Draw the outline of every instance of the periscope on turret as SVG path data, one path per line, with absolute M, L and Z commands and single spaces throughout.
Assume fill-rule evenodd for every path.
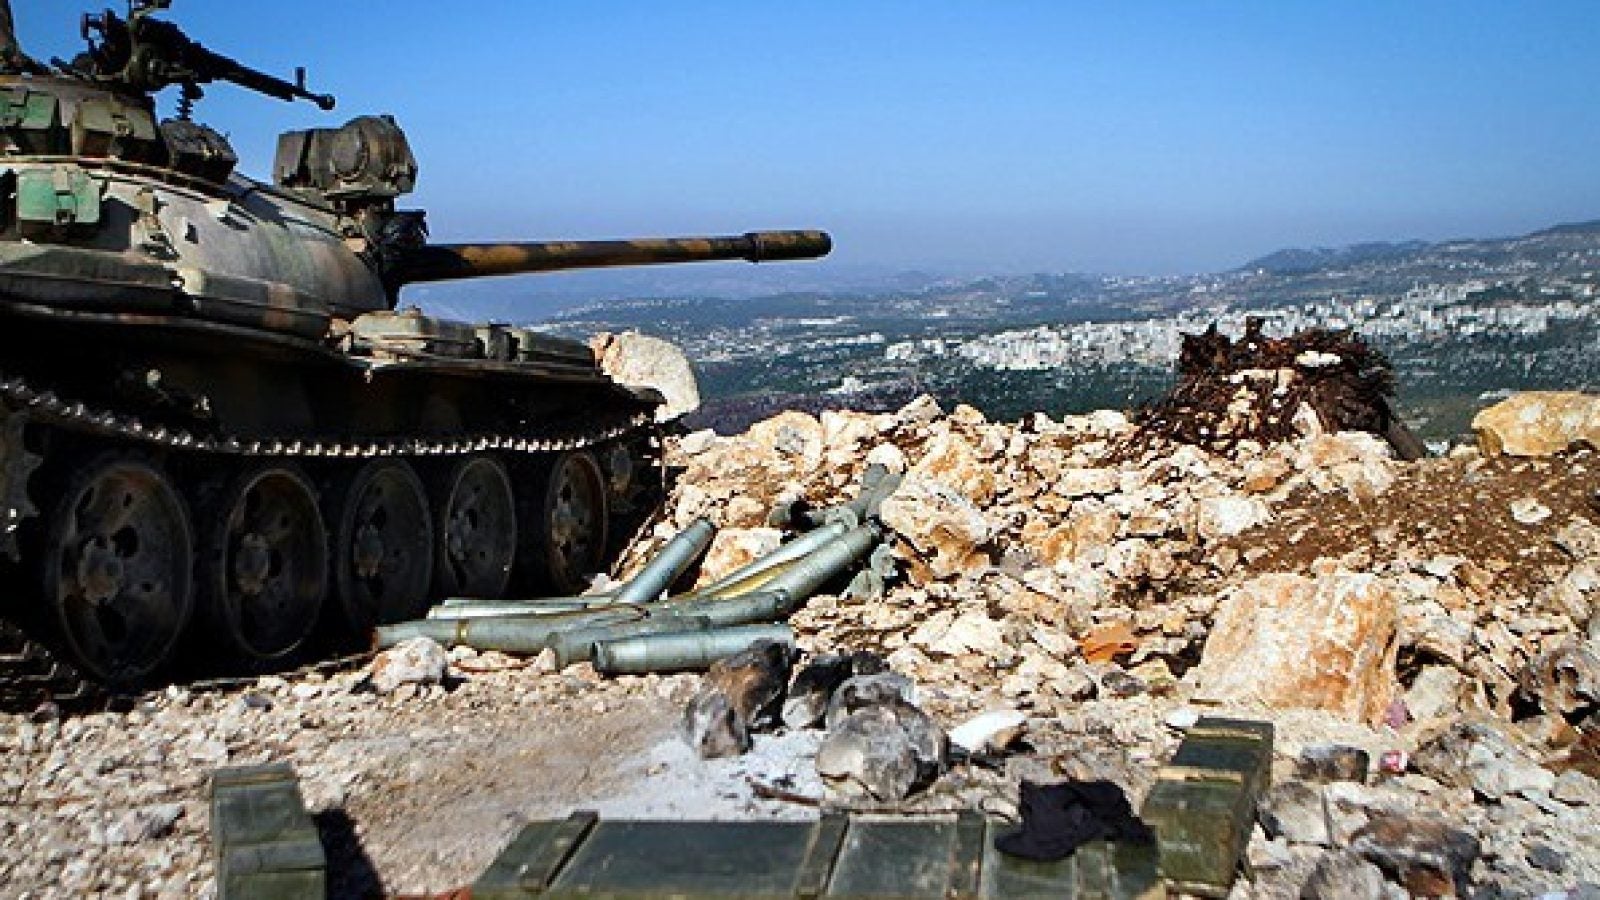
M 123 688 L 171 673 L 175 658 L 211 657 L 214 668 L 255 671 L 299 658 L 321 628 L 325 645 L 363 644 L 374 625 L 416 618 L 438 596 L 502 597 L 514 588 L 574 594 L 657 499 L 661 391 L 611 377 L 587 344 L 500 323 L 453 322 L 398 308 L 408 283 L 581 268 L 726 260 L 793 260 L 825 256 L 832 244 L 823 231 L 766 231 L 727 236 L 476 244 L 430 243 L 424 212 L 395 207 L 415 185 L 419 166 L 399 125 L 387 115 L 361 115 L 343 124 L 282 134 L 269 183 L 242 175 L 227 137 L 193 116 L 206 87 L 220 82 L 330 110 L 335 98 L 309 89 L 304 72 L 280 79 L 199 44 L 162 16 L 171 0 L 134 0 L 125 18 L 109 11 L 83 20 L 87 49 L 70 61 L 35 61 L 16 43 L 8 1 L 0 0 L 0 489 L 0 556 L 26 586 L 0 603 L 0 637 L 66 659 L 90 681 Z M 49 694 L 56 686 L 0 670 L 0 695 Z M 177 87 L 178 116 L 158 122 L 152 93 Z

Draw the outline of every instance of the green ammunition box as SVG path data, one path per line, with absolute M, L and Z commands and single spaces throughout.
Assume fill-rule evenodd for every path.
M 292 767 L 286 763 L 260 766 L 218 769 L 211 780 L 211 830 L 217 861 L 218 900 L 269 900 L 326 896 L 326 858 L 315 824 L 305 808 Z
M 1077 900 L 1159 900 L 1167 895 L 1158 873 L 1156 846 L 1096 841 L 1082 845 L 1069 857 L 1055 862 L 1036 862 L 1004 854 L 994 848 L 994 840 L 1016 826 L 990 821 L 987 830 L 980 896 L 990 898 L 1073 898 Z
M 1190 729 L 1170 763 L 1161 769 L 1142 809 L 1141 817 L 1158 835 L 1160 873 L 1172 887 L 1201 896 L 1226 897 L 1252 831 L 1257 803 L 1269 780 L 1274 731 L 1271 723 L 1204 717 Z
M 530 823 L 471 888 L 474 900 L 510 900 L 514 898 L 906 898 L 1082 898 L 1086 900 L 1153 900 L 1163 895 L 1154 847 L 1091 843 L 1060 862 L 1039 863 L 1007 856 L 994 849 L 994 839 L 1012 827 L 970 812 L 951 817 L 920 818 L 826 815 L 814 822 L 601 822 L 591 813 L 578 813 L 566 820 Z

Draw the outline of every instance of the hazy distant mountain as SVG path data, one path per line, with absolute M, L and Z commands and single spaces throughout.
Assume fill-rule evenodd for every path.
M 1431 245 L 1422 241 L 1401 242 L 1367 242 L 1340 248 L 1282 249 L 1246 263 L 1241 269 L 1247 271 L 1259 271 L 1276 275 L 1293 275 L 1333 268 L 1343 268 L 1370 262 L 1395 260 L 1426 249 Z
M 1430 274 L 1441 265 L 1456 270 L 1463 266 L 1484 266 L 1501 267 L 1521 260 L 1546 270 L 1565 261 L 1576 251 L 1592 252 L 1600 248 L 1600 220 L 1559 225 L 1521 236 L 1483 239 L 1459 239 L 1443 241 L 1366 242 L 1339 248 L 1294 248 L 1279 250 L 1246 263 L 1235 271 L 1281 276 L 1287 276 L 1378 268 L 1396 270 L 1412 267 L 1419 270 L 1417 274 Z

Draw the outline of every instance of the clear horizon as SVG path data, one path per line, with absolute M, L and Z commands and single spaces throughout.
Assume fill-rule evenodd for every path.
M 196 117 L 231 135 L 246 173 L 266 177 L 278 132 L 389 111 L 408 132 L 422 169 L 418 191 L 401 205 L 426 208 L 437 240 L 538 239 L 719 232 L 771 227 L 827 227 L 836 237 L 835 265 L 905 269 L 1166 274 L 1225 270 L 1277 249 L 1395 240 L 1506 236 L 1600 216 L 1600 105 L 1593 103 L 1600 26 L 1586 3 L 1214 3 L 816 4 L 765 10 L 723 2 L 553 6 L 496 0 L 451 9 L 405 0 L 380 5 L 282 0 L 269 8 L 179 0 L 167 16 L 214 50 L 282 77 L 305 64 L 313 89 L 339 95 L 335 113 L 277 102 L 222 83 L 208 88 Z M 24 48 L 43 59 L 78 52 L 77 15 L 104 4 L 12 0 Z

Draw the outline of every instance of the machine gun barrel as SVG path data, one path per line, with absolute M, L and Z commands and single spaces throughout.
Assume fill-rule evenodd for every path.
M 204 50 L 216 65 L 212 77 L 285 101 L 300 99 L 308 100 L 324 111 L 333 110 L 337 100 L 330 94 L 320 94 L 309 91 L 304 86 L 275 77 L 243 65 L 227 57 Z
M 391 265 L 388 280 L 394 285 L 546 271 L 741 259 L 753 262 L 810 259 L 825 256 L 833 246 L 828 233 L 814 230 L 752 232 L 735 236 L 486 244 L 435 244 L 402 251 Z
M 163 50 L 157 57 L 164 55 L 177 70 L 188 73 L 200 81 L 225 81 L 285 101 L 306 99 L 325 111 L 333 109 L 337 100 L 331 95 L 315 93 L 305 89 L 303 69 L 298 83 L 278 78 L 247 66 L 231 58 L 215 52 L 189 38 L 176 26 L 167 22 L 142 17 L 135 26 L 138 39 Z

